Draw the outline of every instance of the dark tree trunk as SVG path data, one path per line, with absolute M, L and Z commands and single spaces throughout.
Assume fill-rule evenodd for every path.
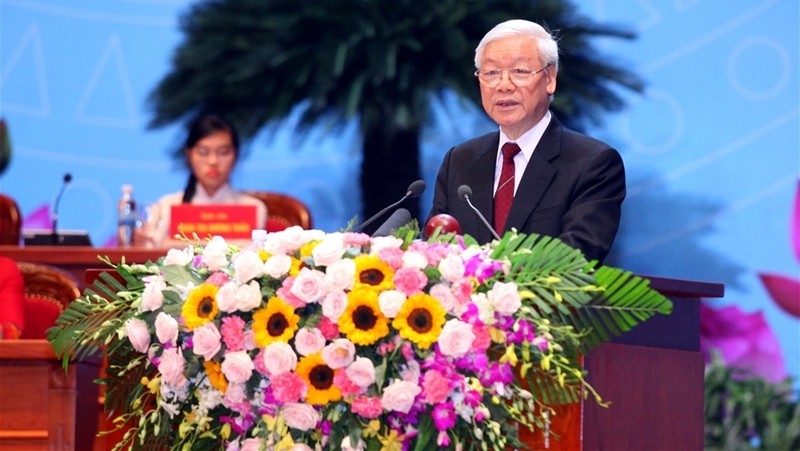
M 402 198 L 406 193 L 410 183 L 421 178 L 419 150 L 419 140 L 420 134 L 418 128 L 398 129 L 380 126 L 369 130 L 364 130 L 363 157 L 361 169 L 362 210 L 363 214 L 362 222 L 381 210 Z M 425 219 L 420 217 L 420 199 L 408 199 L 397 208 L 406 208 L 412 216 L 421 222 Z M 389 211 L 382 217 L 364 231 L 371 234 L 393 211 Z

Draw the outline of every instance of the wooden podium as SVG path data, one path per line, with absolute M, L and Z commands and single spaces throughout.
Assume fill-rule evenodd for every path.
M 652 288 L 669 298 L 674 303 L 673 313 L 668 316 L 656 316 L 619 337 L 592 350 L 585 358 L 588 380 L 610 406 L 606 408 L 600 407 L 591 397 L 579 404 L 559 406 L 557 415 L 553 420 L 553 431 L 560 436 L 559 440 L 544 440 L 540 437 L 527 434 L 523 436 L 532 449 L 640 451 L 702 450 L 704 423 L 704 360 L 700 350 L 700 300 L 704 298 L 721 297 L 725 287 L 719 284 L 641 276 L 650 280 Z
M 97 427 L 97 386 L 92 382 L 97 376 L 99 367 L 96 362 L 83 362 L 69 365 L 67 371 L 63 367 L 61 361 L 56 358 L 49 343 L 44 340 L 0 340 L 0 447 L 3 451 L 20 450 L 84 450 L 91 449 Z

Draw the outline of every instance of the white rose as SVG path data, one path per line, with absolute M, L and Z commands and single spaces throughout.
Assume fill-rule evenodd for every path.
M 244 312 L 248 312 L 260 306 L 262 301 L 261 288 L 257 281 L 253 280 L 248 284 L 237 287 L 235 295 L 237 310 Z
M 405 381 L 397 381 L 385 388 L 381 400 L 382 407 L 388 411 L 395 411 L 404 413 L 408 413 L 413 405 L 415 397 L 421 392 L 421 388 L 416 383 Z
M 356 268 L 355 263 L 352 259 L 348 258 L 331 263 L 325 269 L 325 281 L 330 290 L 348 290 L 352 289 L 355 281 Z
M 167 266 L 172 265 L 184 266 L 192 262 L 194 258 L 194 254 L 191 247 L 187 247 L 183 249 L 169 249 L 165 258 L 163 264 Z
M 279 245 L 286 253 L 291 253 L 299 249 L 307 242 L 304 238 L 303 229 L 298 226 L 292 226 L 276 233 Z
M 359 438 L 357 443 L 354 445 L 351 444 L 349 434 L 342 441 L 340 447 L 341 451 L 363 451 L 366 449 L 366 445 L 364 441 Z
M 430 295 L 438 300 L 443 308 L 449 313 L 458 315 L 459 317 L 461 312 L 456 312 L 457 301 L 455 297 L 451 291 L 449 286 L 439 283 L 431 287 L 429 293 Z
M 322 349 L 322 358 L 326 365 L 332 369 L 344 368 L 351 364 L 354 360 L 356 351 L 353 343 L 346 339 L 342 338 L 340 339 L 336 339 Z
M 324 274 L 317 270 L 312 270 L 308 268 L 303 268 L 295 278 L 290 289 L 291 293 L 306 303 L 317 303 L 322 300 L 327 292 L 327 287 L 324 280 Z
M 204 249 L 202 255 L 202 259 L 210 271 L 217 271 L 221 268 L 227 266 L 228 262 L 227 254 L 229 250 L 227 242 L 220 236 L 214 236 L 207 244 Z
M 444 325 L 438 339 L 438 345 L 441 353 L 446 356 L 458 358 L 463 356 L 470 351 L 472 344 L 476 337 L 470 324 L 457 319 L 450 319 Z
M 347 367 L 346 372 L 349 379 L 358 386 L 362 388 L 366 388 L 375 382 L 376 380 L 375 368 L 373 363 L 370 359 L 363 357 L 357 357 L 353 363 Z
M 439 262 L 438 267 L 442 279 L 451 283 L 461 279 L 464 276 L 465 268 L 462 258 L 460 256 L 449 254 Z
M 404 243 L 404 241 L 397 237 L 390 235 L 391 236 L 375 237 L 371 238 L 370 243 L 370 254 L 378 254 L 381 250 L 388 249 L 400 249 Z
M 227 352 L 224 357 L 221 367 L 221 371 L 230 382 L 235 383 L 244 383 L 248 381 L 252 375 L 254 368 L 254 363 L 246 351 L 235 351 L 233 352 Z
M 285 403 L 281 410 L 281 414 L 289 427 L 304 431 L 314 429 L 321 418 L 320 414 L 311 405 L 303 403 Z
M 295 337 L 295 347 L 300 355 L 305 356 L 317 353 L 325 346 L 326 340 L 321 331 L 316 328 L 310 328 L 304 327 L 298 331 Z
M 125 327 L 127 336 L 136 351 L 143 353 L 147 352 L 151 338 L 146 321 L 136 318 L 131 318 L 126 322 Z
M 238 306 L 237 305 L 236 292 L 238 284 L 233 281 L 229 281 L 220 287 L 215 297 L 218 309 L 223 312 L 227 313 L 231 313 L 237 310 Z
M 494 303 L 495 310 L 505 315 L 512 315 L 521 307 L 521 299 L 517 285 L 513 282 L 506 283 L 500 282 L 496 282 L 488 294 L 489 299 Z
M 378 297 L 379 305 L 381 312 L 388 318 L 394 318 L 402 307 L 407 298 L 405 294 L 396 290 L 387 290 L 380 293 Z
M 266 346 L 262 353 L 263 363 L 268 373 L 273 376 L 280 375 L 295 370 L 297 363 L 297 355 L 288 343 L 280 342 L 273 342 Z
M 160 312 L 157 316 L 155 321 L 156 335 L 158 338 L 160 343 L 164 344 L 169 343 L 175 344 L 178 337 L 179 325 L 176 319 L 164 312 Z
M 275 254 L 270 256 L 264 264 L 262 269 L 265 274 L 273 278 L 278 279 L 283 277 L 288 274 L 292 266 L 292 260 L 290 256 L 280 253 L 282 254 Z
M 143 278 L 145 285 L 142 297 L 139 311 L 154 311 L 162 307 L 164 298 L 162 291 L 168 288 L 163 278 L 159 276 L 148 276 Z
M 245 283 L 254 278 L 262 275 L 263 263 L 257 253 L 252 251 L 247 250 L 238 253 L 232 257 L 232 259 L 234 270 L 234 278 L 240 282 Z
M 311 253 L 316 266 L 328 266 L 340 260 L 344 254 L 346 250 L 342 233 L 329 233 L 313 248 Z
M 337 291 L 328 292 L 325 297 L 321 302 L 323 315 L 335 323 L 339 318 L 346 309 L 348 301 L 347 294 L 343 291 Z
M 421 270 L 425 268 L 428 264 L 427 257 L 423 254 L 417 251 L 405 251 L 402 256 L 402 267 L 407 268 L 416 268 Z

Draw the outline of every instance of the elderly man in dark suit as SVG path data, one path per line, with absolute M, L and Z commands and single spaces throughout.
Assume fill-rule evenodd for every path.
M 430 217 L 445 212 L 459 221 L 461 231 L 484 243 L 490 241 L 494 235 L 463 199 L 463 185 L 471 188 L 470 200 L 491 224 L 498 236 L 513 228 L 520 232 L 553 236 L 580 250 L 590 259 L 603 260 L 608 253 L 618 229 L 621 205 L 625 196 L 625 179 L 623 162 L 617 151 L 604 143 L 563 127 L 548 108 L 555 90 L 558 67 L 558 49 L 554 38 L 538 24 L 523 20 L 511 20 L 498 25 L 486 34 L 476 49 L 475 58 L 483 108 L 499 126 L 499 130 L 458 145 L 448 151 L 439 170 Z

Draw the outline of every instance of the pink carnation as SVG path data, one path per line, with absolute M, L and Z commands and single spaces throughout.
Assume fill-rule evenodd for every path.
M 338 337 L 339 333 L 338 329 L 338 325 L 323 315 L 317 327 L 322 333 L 324 337 L 328 340 Z
M 244 332 L 245 322 L 241 317 L 235 316 L 227 316 L 222 319 L 221 332 L 223 341 L 227 349 L 233 351 L 237 351 L 244 350 L 244 343 L 245 339 Z
M 420 269 L 411 267 L 406 267 L 400 269 L 395 272 L 394 277 L 395 289 L 409 296 L 421 292 L 426 285 L 428 281 L 427 277 Z
M 275 399 L 282 404 L 292 402 L 296 402 L 300 400 L 305 396 L 307 389 L 306 385 L 302 378 L 294 373 L 288 372 L 270 378 Z
M 333 382 L 336 387 L 339 388 L 345 398 L 346 397 L 357 395 L 362 393 L 363 390 L 350 379 L 347 375 L 345 371 L 337 371 L 335 373 Z
M 356 414 L 368 419 L 377 418 L 382 412 L 381 399 L 377 397 L 363 396 L 358 396 L 352 401 L 351 410 Z
M 398 248 L 384 248 L 379 251 L 378 255 L 381 260 L 389 265 L 392 269 L 396 270 L 401 267 L 402 268 L 404 251 Z
M 348 232 L 343 233 L 343 241 L 346 246 L 363 247 L 369 245 L 370 241 L 370 235 L 362 233 Z
M 220 287 L 229 281 L 230 281 L 230 277 L 226 273 L 219 271 L 213 273 L 206 279 L 205 283 L 207 283 L 215 286 Z
M 491 338 L 489 330 L 489 327 L 482 325 L 477 326 L 473 326 L 472 331 L 475 336 L 475 338 L 472 344 L 472 350 L 475 352 L 482 352 L 486 351 L 489 347 L 491 343 Z
M 432 404 L 438 404 L 444 402 L 447 398 L 451 390 L 450 381 L 440 372 L 436 370 L 430 370 L 423 375 L 422 382 L 422 392 L 425 402 Z

